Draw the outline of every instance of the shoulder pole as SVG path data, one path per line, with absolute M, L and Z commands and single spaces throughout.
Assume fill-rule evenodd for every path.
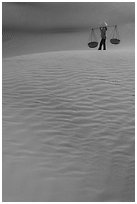
M 93 30 L 98 29 L 101 27 L 103 27 L 103 26 L 99 26 L 98 27 L 94 27 L 90 28 Z M 106 28 L 111 27 L 117 27 L 117 25 L 113 25 L 109 26 L 104 26 L 105 27 L 108 27 Z

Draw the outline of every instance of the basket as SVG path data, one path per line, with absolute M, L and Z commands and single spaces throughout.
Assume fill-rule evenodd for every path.
M 89 42 L 88 44 L 89 48 L 94 48 L 98 46 L 98 42 L 94 41 L 93 42 Z
M 120 42 L 120 40 L 116 38 L 112 38 L 111 40 L 110 38 L 110 42 L 113 44 L 119 44 Z

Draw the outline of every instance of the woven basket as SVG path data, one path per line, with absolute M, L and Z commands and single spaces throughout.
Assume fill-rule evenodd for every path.
M 116 38 L 112 38 L 111 40 L 110 38 L 110 42 L 113 44 L 119 44 L 120 42 L 120 40 Z
M 98 46 L 98 42 L 94 41 L 93 42 L 89 42 L 88 44 L 89 48 L 94 48 Z

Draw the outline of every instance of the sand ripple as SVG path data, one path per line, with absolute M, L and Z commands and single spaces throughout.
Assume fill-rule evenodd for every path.
M 3 167 L 3 199 L 7 201 L 113 201 L 134 201 L 134 94 L 134 55 L 129 52 L 109 52 L 103 53 L 79 52 L 67 52 L 51 53 L 8 58 L 3 60 Z

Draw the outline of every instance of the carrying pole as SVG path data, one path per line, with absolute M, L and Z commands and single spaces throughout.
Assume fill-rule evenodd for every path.
M 101 27 L 108 27 L 106 28 L 111 27 L 117 27 L 117 25 L 112 25 L 110 26 L 102 26 L 94 27 L 90 28 L 94 30 L 96 29 L 99 29 Z

